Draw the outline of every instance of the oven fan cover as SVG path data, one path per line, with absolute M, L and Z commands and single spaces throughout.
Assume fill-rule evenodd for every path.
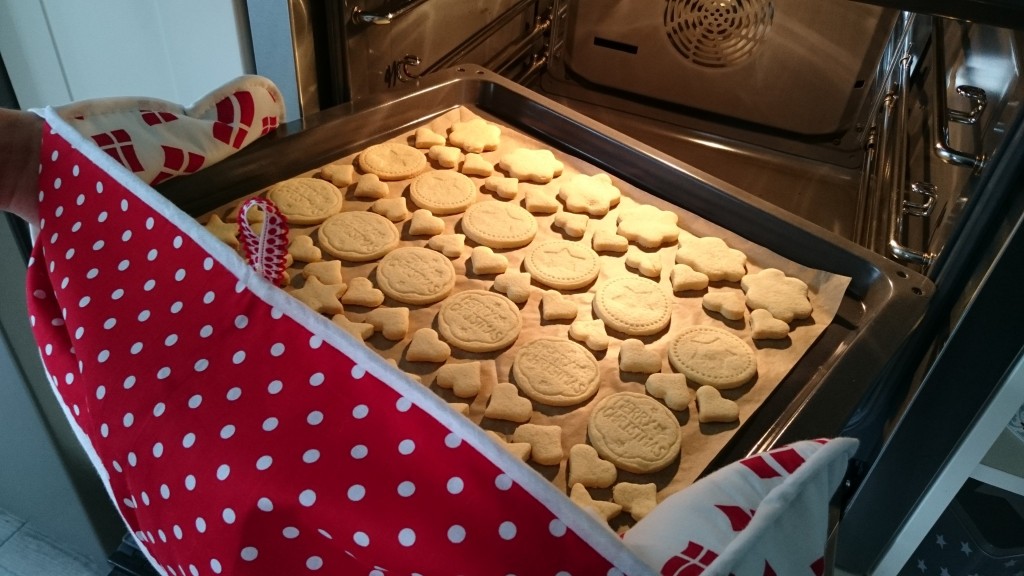
M 891 26 L 892 12 L 875 6 L 849 1 L 796 0 L 589 0 L 575 4 L 567 62 L 569 69 L 586 80 L 607 87 L 803 135 L 815 136 L 837 134 L 849 126 L 865 84 L 872 78 L 887 35 L 878 33 L 880 26 Z

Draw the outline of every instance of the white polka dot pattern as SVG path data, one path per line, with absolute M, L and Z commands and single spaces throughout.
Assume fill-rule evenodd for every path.
M 203 245 L 109 175 L 55 134 L 45 134 L 42 157 L 40 214 L 44 223 L 33 256 L 27 291 L 36 336 L 55 387 L 109 472 L 109 485 L 130 528 L 168 574 L 390 574 L 396 573 L 605 574 L 612 565 L 529 493 L 456 434 L 297 321 L 250 292 L 238 278 L 211 258 Z

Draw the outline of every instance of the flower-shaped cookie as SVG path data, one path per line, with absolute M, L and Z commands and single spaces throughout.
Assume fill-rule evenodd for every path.
M 618 234 L 646 248 L 657 248 L 667 243 L 674 242 L 679 237 L 680 231 L 677 225 L 678 217 L 675 213 L 663 210 L 651 205 L 642 205 L 620 212 L 618 219 Z
M 756 273 L 743 276 L 741 280 L 741 286 L 746 294 L 747 306 L 752 309 L 766 309 L 776 318 L 788 323 L 796 319 L 802 319 L 810 316 L 812 308 L 808 298 L 808 287 L 804 282 L 796 278 L 788 277 L 780 270 L 769 268 Z
M 501 168 L 507 172 L 510 177 L 516 178 L 521 181 L 528 181 L 545 184 L 561 174 L 565 164 L 555 158 L 554 154 L 550 150 L 544 149 L 531 150 L 524 148 L 520 148 L 501 156 L 499 164 Z
M 467 121 L 454 123 L 448 136 L 448 140 L 451 145 L 456 146 L 469 153 L 478 153 L 488 150 L 495 150 L 500 142 L 501 129 L 497 125 L 491 124 L 480 118 L 475 118 Z
M 706 274 L 711 281 L 718 281 L 722 280 L 734 282 L 740 280 L 746 272 L 746 256 L 742 251 L 731 248 L 720 238 L 708 236 L 699 238 L 685 233 L 679 237 L 679 248 L 676 254 L 676 262 L 690 266 L 693 270 Z
M 611 208 L 617 205 L 621 197 L 621 191 L 612 184 L 612 179 L 606 174 L 600 173 L 592 176 L 580 174 L 575 175 L 566 183 L 561 186 L 558 195 L 564 202 L 567 210 L 577 213 L 586 213 L 592 216 L 605 216 Z

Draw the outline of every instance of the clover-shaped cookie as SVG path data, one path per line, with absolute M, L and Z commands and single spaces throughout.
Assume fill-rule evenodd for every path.
M 462 153 L 459 148 L 451 146 L 435 145 L 428 150 L 428 156 L 443 168 L 455 168 L 462 157 Z
M 613 232 L 606 230 L 598 230 L 594 232 L 592 240 L 593 249 L 597 252 L 607 252 L 620 254 L 628 252 L 629 244 L 628 239 Z
M 427 209 L 418 209 L 412 213 L 409 229 L 409 235 L 435 236 L 443 233 L 445 229 L 445 222 L 442 218 L 435 216 Z
M 675 292 L 679 292 L 703 290 L 707 288 L 709 284 L 709 279 L 707 275 L 696 271 L 688 265 L 684 264 L 675 264 L 670 273 L 670 282 Z
M 575 444 L 570 449 L 568 461 L 568 481 L 570 485 L 581 484 L 586 487 L 597 488 L 606 488 L 612 485 L 617 480 L 617 470 L 614 464 L 601 458 L 596 450 L 588 444 Z
M 505 255 L 496 253 L 490 247 L 484 246 L 477 246 L 473 248 L 470 258 L 473 273 L 479 275 L 500 274 L 505 272 L 508 267 L 509 263 L 508 259 Z
M 659 209 L 654 206 L 647 204 L 621 211 L 617 220 L 618 224 L 617 233 L 622 236 L 646 248 L 655 248 L 677 240 L 681 231 L 678 227 L 678 217 L 675 213 Z
M 746 293 L 746 304 L 752 309 L 766 309 L 776 318 L 788 323 L 796 319 L 802 319 L 810 316 L 812 308 L 808 298 L 808 287 L 804 282 L 796 278 L 788 277 L 780 270 L 769 268 L 756 273 L 743 276 L 741 280 L 741 287 Z
M 319 178 L 329 181 L 341 190 L 356 181 L 357 176 L 353 165 L 349 164 L 329 164 L 321 168 L 318 174 Z
M 560 205 L 555 195 L 541 187 L 529 186 L 525 191 L 524 207 L 530 212 L 536 214 L 552 214 L 558 212 Z
M 484 177 L 490 177 L 494 171 L 494 166 L 482 156 L 476 153 L 468 153 L 461 167 L 462 174 Z
M 420 127 L 415 131 L 414 140 L 416 149 L 429 149 L 434 146 L 446 144 L 446 139 L 444 135 L 436 132 L 428 127 Z
M 616 503 L 598 500 L 594 500 L 586 488 L 581 484 L 574 484 L 570 491 L 570 498 L 573 502 L 599 519 L 607 522 L 617 515 L 622 511 L 622 506 Z
M 718 313 L 725 318 L 731 320 L 741 320 L 745 317 L 746 307 L 743 296 L 735 292 L 729 292 L 717 291 L 705 294 L 702 299 L 702 307 L 707 310 Z
M 434 362 L 439 363 L 447 361 L 451 354 L 451 349 L 449 345 L 441 341 L 436 331 L 430 328 L 420 328 L 414 334 L 406 353 L 406 359 L 413 362 Z
M 565 212 L 560 212 L 555 215 L 553 226 L 561 228 L 566 235 L 573 238 L 580 238 L 584 236 L 589 222 L 589 217 L 584 214 L 576 214 Z
M 343 308 L 340 298 L 347 288 L 345 284 L 324 284 L 316 276 L 310 276 L 306 281 L 302 288 L 291 290 L 290 294 L 308 307 L 319 313 L 336 314 L 343 312 Z
M 525 442 L 531 444 L 531 459 L 541 465 L 559 465 L 563 457 L 561 438 L 562 428 L 556 425 L 543 425 L 526 423 L 517 427 L 512 436 L 513 442 Z
M 480 118 L 474 118 L 467 121 L 454 123 L 448 136 L 449 143 L 467 152 L 478 153 L 488 150 L 495 150 L 500 142 L 500 135 L 501 131 L 499 126 L 491 124 Z
M 574 320 L 577 316 L 579 307 L 574 301 L 555 290 L 546 290 L 543 295 L 541 305 L 541 311 L 542 319 L 546 321 L 565 320 Z
M 657 488 L 655 483 L 638 484 L 623 482 L 613 486 L 613 502 L 622 506 L 623 511 L 627 512 L 637 521 L 641 520 L 657 506 Z
M 539 149 L 533 150 L 524 148 L 520 148 L 501 156 L 499 165 L 508 175 L 521 181 L 527 181 L 545 184 L 561 174 L 565 164 L 555 158 L 554 154 L 548 149 Z
M 662 399 L 669 408 L 676 411 L 683 411 L 687 409 L 691 399 L 691 393 L 688 387 L 685 375 L 678 373 L 656 373 L 650 375 L 645 384 L 645 388 L 650 395 L 656 398 Z
M 764 309 L 755 309 L 750 312 L 751 336 L 752 339 L 782 339 L 788 337 L 790 330 L 789 324 L 781 320 L 777 319 L 768 311 Z
M 630 247 L 627 253 L 625 261 L 627 267 L 635 269 L 642 275 L 653 278 L 660 278 L 662 270 L 662 263 L 660 253 L 647 253 L 635 247 Z
M 530 293 L 531 277 L 530 273 L 524 272 L 507 271 L 496 276 L 494 280 L 494 289 L 506 295 L 509 300 L 518 304 L 526 302 L 529 298 Z
M 592 176 L 580 174 L 574 175 L 569 182 L 562 184 L 557 197 L 563 200 L 568 211 L 578 213 L 584 213 L 594 216 L 605 216 L 611 208 L 617 205 L 621 197 L 621 191 L 612 184 L 612 179 L 606 174 L 600 173 Z
M 706 274 L 710 281 L 719 281 L 723 280 L 732 282 L 739 281 L 746 273 L 746 256 L 742 251 L 731 248 L 720 238 L 709 236 L 699 238 L 689 234 L 684 234 L 679 237 L 679 246 L 675 259 L 677 263 L 689 265 L 693 270 Z
M 375 288 L 370 280 L 364 277 L 353 277 L 341 300 L 344 305 L 354 305 L 374 308 L 381 305 L 385 298 L 383 292 Z
M 610 344 L 610 340 L 605 328 L 604 322 L 599 319 L 592 320 L 577 320 L 570 325 L 569 332 L 569 336 L 575 340 L 582 342 L 590 349 L 596 351 L 606 350 Z
M 371 204 L 370 209 L 373 212 L 381 215 L 393 222 L 401 222 L 408 218 L 409 214 L 404 196 L 396 198 L 382 198 L 375 201 Z
M 507 200 L 513 199 L 517 196 L 518 192 L 519 183 L 518 179 L 500 176 L 490 176 L 485 179 L 483 184 L 484 188 L 494 193 L 500 197 Z
M 353 193 L 357 198 L 368 199 L 378 199 L 385 198 L 389 193 L 389 186 L 384 182 L 375 174 L 362 174 L 358 179 Z
M 427 247 L 440 252 L 450 258 L 459 258 L 465 245 L 465 234 L 441 234 L 432 237 L 428 240 Z
M 631 372 L 653 374 L 661 371 L 662 360 L 660 355 L 655 351 L 647 349 L 645 344 L 640 339 L 626 339 L 620 344 L 619 361 L 619 369 L 623 372 Z
M 373 325 L 366 323 L 350 321 L 344 314 L 340 313 L 334 315 L 331 320 L 336 325 L 350 334 L 361 342 L 373 335 L 374 329 Z
M 311 237 L 304 234 L 299 234 L 292 239 L 288 247 L 288 253 L 297 261 L 310 263 L 322 260 L 322 254 L 319 248 L 315 246 Z
M 326 261 L 307 263 L 302 270 L 302 274 L 304 278 L 308 278 L 315 277 L 324 284 L 337 285 L 344 284 L 341 268 L 341 263 L 337 260 Z
M 461 398 L 468 398 L 476 396 L 479 392 L 481 387 L 481 365 L 479 361 L 473 361 L 462 363 L 447 363 L 439 368 L 434 382 L 440 387 L 453 390 L 454 395 Z
M 387 339 L 393 341 L 398 341 L 403 339 L 408 332 L 409 326 L 409 309 L 404 307 L 397 307 L 393 308 L 378 308 L 368 313 L 364 318 L 365 321 L 373 326 L 375 331 L 379 331 Z
M 739 416 L 739 409 L 737 404 L 733 401 L 722 397 L 720 391 L 712 386 L 706 385 L 698 388 L 695 394 L 699 422 L 704 423 L 718 422 L 723 423 L 736 421 Z
M 500 382 L 495 385 L 483 415 L 488 418 L 504 420 L 520 423 L 528 422 L 532 414 L 532 404 L 530 400 L 519 395 L 519 390 L 516 385 L 505 382 Z

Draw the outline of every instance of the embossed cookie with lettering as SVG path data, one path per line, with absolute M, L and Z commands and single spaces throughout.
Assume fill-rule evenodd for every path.
M 429 149 L 434 146 L 443 145 L 447 144 L 445 135 L 436 132 L 428 127 L 420 127 L 416 129 L 414 136 L 414 144 L 417 149 Z
M 639 521 L 651 512 L 657 505 L 657 488 L 655 483 L 640 484 L 624 482 L 613 487 L 612 501 L 621 505 L 623 510 L 631 515 L 633 519 Z
M 420 173 L 427 165 L 426 157 L 421 151 L 405 144 L 390 142 L 370 146 L 358 155 L 358 166 L 366 173 L 376 174 L 381 180 L 391 181 L 408 179 Z
M 400 302 L 413 305 L 425 305 L 434 303 L 444 299 L 451 293 L 455 283 L 455 273 L 453 265 L 449 259 L 433 250 L 417 247 L 401 247 L 390 252 L 382 258 L 376 269 L 377 283 L 386 296 Z
M 570 490 L 570 499 L 577 505 L 600 520 L 609 521 L 621 512 L 622 506 L 616 503 L 593 499 L 586 487 L 581 484 L 573 484 Z
M 660 253 L 647 253 L 635 247 L 630 247 L 627 254 L 625 263 L 627 267 L 637 270 L 642 275 L 652 278 L 660 278 L 662 270 L 662 263 Z
M 507 271 L 495 277 L 493 286 L 495 290 L 504 294 L 513 302 L 520 304 L 528 301 L 531 289 L 531 275 L 527 272 L 523 272 Z
M 600 372 L 596 359 L 581 345 L 559 338 L 541 337 L 520 348 L 513 362 L 512 372 L 516 383 L 526 396 L 537 402 L 552 406 L 570 406 L 586 401 L 596 393 L 600 385 Z
M 508 175 L 521 181 L 527 181 L 545 184 L 561 174 L 565 164 L 555 158 L 554 154 L 550 150 L 544 149 L 531 150 L 524 148 L 520 148 L 501 156 L 499 166 L 508 173 Z
M 521 207 L 514 204 L 496 201 L 484 201 L 473 204 L 466 210 L 461 222 L 463 231 L 469 239 L 478 244 L 497 249 L 519 248 L 532 242 L 537 232 L 537 222 L 533 215 Z
M 558 196 L 565 204 L 567 210 L 571 212 L 588 214 L 592 216 L 605 216 L 611 208 L 617 205 L 621 197 L 621 191 L 612 184 L 612 180 L 608 174 L 600 173 L 592 176 L 580 174 L 574 175 L 568 182 L 561 185 Z
M 441 234 L 432 237 L 428 240 L 427 247 L 437 251 L 450 258 L 457 258 L 461 256 L 465 243 L 465 234 Z
M 671 321 L 672 301 L 668 293 L 658 283 L 645 278 L 628 276 L 614 279 L 599 286 L 596 292 L 593 305 L 595 313 L 609 328 L 625 334 L 636 336 L 656 334 L 666 328 Z
M 597 230 L 594 234 L 592 240 L 593 249 L 597 252 L 607 252 L 621 254 L 626 253 L 629 247 L 629 243 L 628 239 L 613 232 L 605 230 Z
M 375 174 L 364 174 L 359 176 L 352 194 L 357 198 L 366 199 L 378 199 L 385 198 L 389 195 L 390 190 L 386 182 L 384 182 Z
M 589 285 L 597 279 L 601 269 L 599 256 L 585 245 L 578 242 L 559 240 L 540 243 L 530 251 L 524 260 L 524 267 L 536 281 L 549 287 L 561 290 L 576 290 Z
M 667 408 L 656 400 L 645 395 L 631 392 L 619 392 L 602 399 L 592 410 L 588 425 L 588 434 L 590 441 L 600 456 L 626 471 L 641 474 L 657 472 L 667 467 L 680 456 L 682 436 L 676 416 Z
M 561 440 L 561 426 L 532 424 L 526 423 L 517 427 L 512 436 L 513 442 L 523 442 L 531 444 L 531 460 L 539 464 L 554 466 L 560 464 L 564 454 L 562 449 Z
M 569 320 L 574 320 L 578 314 L 579 308 L 575 301 L 563 295 L 558 290 L 546 290 L 542 298 L 541 307 L 541 313 L 542 319 L 546 321 Z
M 595 488 L 606 488 L 612 485 L 617 480 L 617 469 L 613 463 L 603 460 L 592 446 L 585 444 L 576 444 L 571 447 L 568 460 L 568 483 L 572 485 L 581 484 L 586 487 Z
M 335 260 L 321 262 L 309 263 L 302 268 L 302 274 L 304 278 L 308 278 L 315 277 L 323 283 L 337 285 L 344 284 L 340 261 Z
M 519 184 L 517 179 L 500 176 L 490 176 L 484 180 L 483 185 L 485 189 L 495 193 L 499 197 L 508 200 L 514 199 L 518 193 Z
M 467 152 L 476 153 L 496 149 L 500 142 L 501 130 L 499 126 L 489 123 L 481 118 L 474 118 L 467 121 L 457 122 L 453 124 L 448 136 L 449 143 Z
M 448 363 L 440 367 L 434 382 L 440 387 L 453 390 L 454 395 L 460 398 L 469 398 L 478 395 L 481 388 L 481 363 L 477 361 L 460 363 Z
M 343 164 L 333 163 L 322 167 L 318 173 L 318 177 L 330 182 L 340 189 L 344 189 L 356 181 L 357 176 L 355 172 L 354 167 L 350 164 Z
M 532 414 L 532 404 L 529 399 L 520 396 L 518 388 L 513 384 L 505 382 L 499 382 L 494 387 L 483 415 L 488 418 L 504 420 L 520 423 L 528 422 Z
M 645 388 L 651 396 L 663 400 L 666 406 L 675 411 L 686 411 L 692 398 L 684 375 L 680 373 L 655 373 L 650 375 L 645 383 Z
M 704 423 L 718 422 L 724 423 L 736 421 L 739 416 L 739 409 L 736 402 L 722 397 L 720 391 L 712 386 L 706 385 L 698 388 L 695 394 L 699 422 Z
M 418 235 L 433 236 L 441 234 L 445 231 L 445 223 L 443 219 L 432 214 L 429 210 L 423 209 L 419 209 L 413 212 L 409 228 L 409 234 L 414 236 Z
M 409 329 L 409 309 L 404 307 L 387 308 L 378 308 L 367 313 L 364 318 L 365 322 L 371 324 L 375 331 L 381 332 L 386 339 L 393 341 L 399 341 L 405 338 Z
M 600 319 L 592 320 L 577 320 L 570 325 L 568 334 L 570 338 L 582 342 L 590 349 L 596 351 L 606 350 L 611 342 L 606 332 L 604 324 Z
M 339 213 L 327 219 L 318 229 L 318 239 L 322 250 L 335 257 L 346 261 L 361 262 L 376 260 L 397 247 L 400 237 L 399 231 L 392 222 L 380 215 L 369 212 L 354 211 Z
M 451 146 L 440 145 L 436 145 L 429 148 L 428 156 L 438 164 L 441 168 L 455 168 L 462 157 L 462 153 L 459 148 Z
M 696 271 L 691 267 L 685 264 L 675 264 L 670 273 L 670 281 L 674 291 L 679 292 L 703 290 L 707 288 L 709 284 L 709 279 L 707 275 Z
M 554 194 L 541 188 L 531 186 L 526 188 L 525 195 L 524 206 L 530 212 L 536 214 L 552 214 L 559 211 L 560 205 Z
M 573 238 L 582 238 L 585 234 L 590 220 L 589 216 L 582 214 L 576 214 L 565 212 L 558 212 L 555 216 L 552 224 L 556 227 L 562 229 L 564 234 Z
M 316 178 L 299 177 L 276 183 L 267 190 L 266 197 L 275 204 L 291 225 L 307 225 L 318 224 L 342 210 L 343 196 L 338 187 L 329 182 Z
M 646 248 L 656 248 L 668 243 L 675 242 L 678 238 L 681 231 L 678 227 L 678 216 L 673 212 L 659 209 L 654 206 L 646 204 L 620 211 L 617 220 L 618 224 L 617 233 L 622 236 Z
M 333 315 L 331 321 L 340 328 L 344 330 L 361 342 L 371 337 L 374 332 L 374 328 L 372 324 L 367 323 L 350 321 L 343 313 Z
M 315 246 L 311 237 L 304 234 L 297 234 L 290 242 L 288 248 L 288 253 L 292 256 L 295 261 L 311 263 L 322 260 L 322 254 L 319 248 Z
M 414 334 L 406 353 L 406 359 L 413 362 L 434 362 L 439 363 L 446 362 L 451 354 L 451 349 L 449 345 L 439 339 L 437 332 L 429 328 L 420 328 Z
M 723 292 L 718 291 L 705 294 L 702 299 L 702 307 L 709 311 L 718 313 L 725 318 L 731 320 L 741 320 L 745 317 L 746 307 L 744 299 L 742 295 L 734 292 Z
M 690 265 L 693 270 L 706 274 L 711 281 L 739 281 L 746 273 L 746 256 L 742 251 L 731 248 L 720 238 L 708 236 L 699 238 L 689 234 L 684 234 L 679 237 L 679 248 L 676 254 L 675 262 Z
M 420 175 L 414 179 L 410 185 L 410 197 L 417 206 L 428 210 L 435 215 L 445 215 L 463 212 L 475 201 L 477 193 L 475 184 L 469 177 L 457 172 L 447 171 L 432 171 Z
M 509 263 L 508 259 L 505 255 L 496 253 L 490 248 L 486 246 L 478 246 L 473 248 L 470 258 L 473 273 L 478 275 L 501 274 L 507 270 Z
M 494 166 L 482 156 L 476 153 L 468 153 L 461 167 L 461 172 L 466 175 L 470 175 L 484 177 L 490 177 L 494 172 Z
M 761 339 L 782 339 L 787 338 L 790 331 L 789 324 L 781 320 L 777 319 L 768 311 L 764 309 L 756 309 L 751 311 L 750 315 L 751 333 L 751 338 L 756 340 Z
M 373 212 L 381 215 L 393 222 L 401 222 L 409 217 L 409 213 L 406 204 L 405 198 L 401 197 L 395 198 L 382 198 L 375 201 L 371 204 L 370 209 Z
M 370 280 L 364 277 L 353 277 L 347 289 L 341 300 L 344 305 L 355 305 L 374 308 L 381 305 L 385 298 L 383 292 L 375 288 Z
M 660 372 L 662 363 L 662 358 L 657 352 L 647 349 L 646 345 L 640 340 L 636 339 L 626 339 L 620 344 L 619 361 L 619 369 L 623 372 L 631 372 L 651 374 Z
M 307 279 L 303 287 L 289 291 L 290 294 L 308 307 L 319 313 L 330 314 L 337 314 L 343 312 L 343 307 L 339 299 L 347 288 L 344 284 L 324 284 L 314 276 Z
M 713 386 L 720 389 L 736 388 L 749 382 L 757 373 L 757 363 L 755 353 L 748 344 L 727 330 L 712 326 L 691 326 L 683 329 L 670 343 L 668 353 L 670 363 L 679 372 L 683 373 L 692 384 Z
M 807 284 L 796 278 L 788 277 L 780 270 L 769 268 L 756 273 L 743 276 L 741 280 L 741 286 L 746 294 L 746 304 L 752 309 L 765 309 L 778 319 L 788 323 L 794 320 L 806 318 L 811 315 L 812 307 L 809 301 Z
M 504 296 L 484 290 L 464 290 L 453 295 L 442 304 L 437 319 L 439 333 L 451 345 L 469 352 L 491 352 L 508 347 L 518 338 L 522 325 L 521 315 L 517 305 Z

